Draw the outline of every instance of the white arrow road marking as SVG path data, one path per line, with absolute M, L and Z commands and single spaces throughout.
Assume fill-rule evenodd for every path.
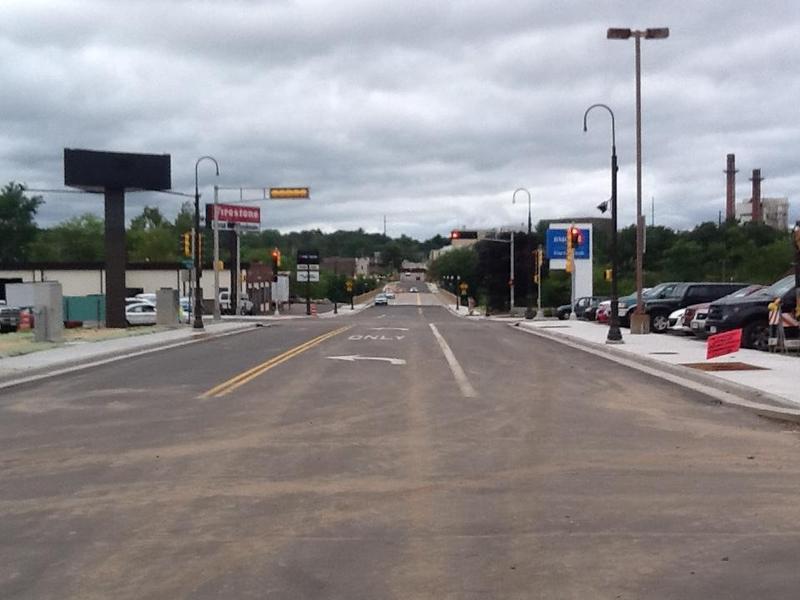
M 403 359 L 388 357 L 378 357 L 354 355 L 347 355 L 345 356 L 328 356 L 327 359 L 341 360 L 351 362 L 359 360 L 380 361 L 388 362 L 393 365 L 405 365 L 406 361 Z
M 409 329 L 408 328 L 396 327 L 375 327 L 369 329 L 374 330 L 380 331 L 387 330 L 404 331 L 408 331 Z
M 428 323 L 446 359 L 456 381 L 464 397 L 476 397 L 477 393 L 468 380 L 466 375 L 446 341 L 433 323 Z

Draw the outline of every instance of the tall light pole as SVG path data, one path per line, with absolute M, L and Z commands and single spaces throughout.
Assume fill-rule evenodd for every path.
M 612 147 L 611 160 L 611 212 L 612 226 L 611 249 L 612 270 L 611 287 L 611 314 L 606 343 L 611 344 L 623 343 L 622 336 L 619 325 L 617 276 L 618 270 L 617 237 L 617 173 L 618 169 L 615 139 L 615 119 L 613 111 L 607 105 L 597 103 L 586 109 L 583 119 L 583 131 L 587 132 L 587 118 L 590 111 L 595 108 L 603 108 L 607 110 L 611 118 Z
M 518 192 L 526 192 L 528 200 L 528 210 L 527 233 L 525 248 L 525 263 L 526 267 L 525 280 L 526 309 L 525 314 L 525 319 L 531 319 L 534 317 L 532 303 L 533 305 L 531 285 L 532 272 L 528 272 L 527 265 L 533 263 L 531 259 L 532 255 L 530 247 L 532 229 L 531 208 L 531 193 L 525 188 L 518 188 L 513 192 L 512 199 L 514 205 L 516 196 Z
M 200 263 L 200 221 L 198 173 L 199 163 L 204 160 L 210 160 L 215 164 L 216 172 L 216 176 L 219 176 L 219 169 L 217 161 L 212 156 L 203 156 L 196 161 L 195 170 L 195 230 L 194 249 L 195 285 L 195 300 L 193 329 L 203 329 L 202 312 L 201 264 Z
M 635 30 L 619 28 L 608 28 L 607 33 L 607 39 L 628 39 L 632 37 L 635 39 L 635 84 L 636 106 L 636 200 L 637 204 L 636 215 L 636 308 L 631 318 L 631 333 L 646 333 L 649 329 L 649 321 L 644 314 L 642 301 L 644 224 L 642 214 L 641 145 L 641 57 L 640 42 L 641 38 L 650 39 L 664 39 L 669 37 L 669 28 L 650 28 L 643 30 Z

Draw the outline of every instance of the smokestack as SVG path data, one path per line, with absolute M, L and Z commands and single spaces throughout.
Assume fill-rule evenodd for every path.
M 752 222 L 762 222 L 761 189 L 761 181 L 763 180 L 760 169 L 753 169 L 751 181 L 752 181 L 752 196 L 751 200 L 752 206 Z
M 737 171 L 735 168 L 735 154 L 727 154 L 727 168 L 725 172 L 727 176 L 726 193 L 726 220 L 731 220 L 736 218 L 735 209 L 735 201 L 736 197 L 735 192 L 735 174 Z

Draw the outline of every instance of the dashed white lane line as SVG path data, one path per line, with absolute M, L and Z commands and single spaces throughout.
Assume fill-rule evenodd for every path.
M 461 366 L 446 341 L 433 323 L 428 323 L 444 355 L 463 396 L 468 398 L 477 397 L 477 393 L 470 383 Z

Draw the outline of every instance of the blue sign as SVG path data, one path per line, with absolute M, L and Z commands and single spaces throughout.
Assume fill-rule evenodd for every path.
M 555 229 L 551 228 L 547 230 L 546 241 L 546 255 L 547 259 L 566 259 L 567 249 L 567 240 L 566 229 Z M 579 228 L 582 234 L 582 242 L 574 250 L 574 259 L 586 259 L 590 258 L 590 229 Z

